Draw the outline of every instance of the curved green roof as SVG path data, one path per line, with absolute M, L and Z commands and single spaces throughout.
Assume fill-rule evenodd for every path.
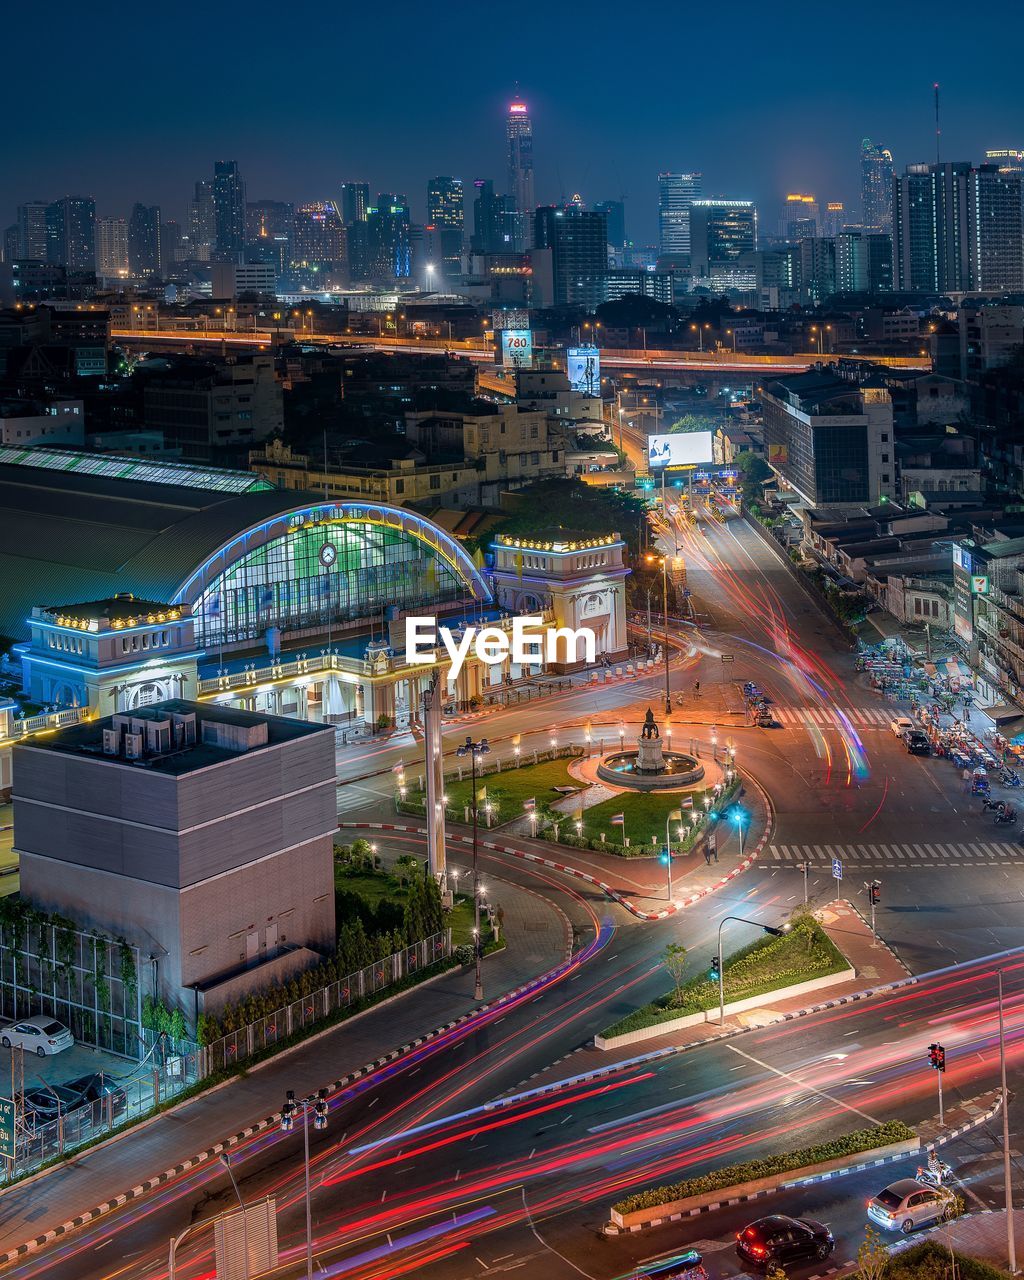
M 104 598 L 126 590 L 145 598 L 171 602 L 189 595 L 185 588 L 201 573 L 206 563 L 227 545 L 246 536 L 258 540 L 261 529 L 292 514 L 325 506 L 321 494 L 266 489 L 240 493 L 0 463 L 0 633 L 21 640 L 27 633 L 26 620 L 32 607 Z M 347 518 L 383 518 L 432 545 L 454 562 L 477 596 L 489 597 L 486 585 L 462 548 L 445 531 L 407 510 L 333 501 L 326 506 L 345 509 Z

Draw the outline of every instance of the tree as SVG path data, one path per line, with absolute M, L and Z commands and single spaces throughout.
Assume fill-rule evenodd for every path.
M 860 1280 L 881 1280 L 889 1263 L 889 1253 L 879 1234 L 869 1225 L 866 1229 L 864 1239 L 857 1251 L 857 1261 Z
M 681 944 L 675 943 L 669 943 L 663 953 L 663 963 L 673 982 L 675 990 L 673 1000 L 678 1003 L 680 998 L 687 957 L 687 948 Z

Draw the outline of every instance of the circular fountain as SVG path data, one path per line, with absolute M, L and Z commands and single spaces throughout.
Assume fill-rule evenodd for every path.
M 664 749 L 658 728 L 652 710 L 648 708 L 635 751 L 620 751 L 603 757 L 597 767 L 597 777 L 619 788 L 643 791 L 680 789 L 699 781 L 705 776 L 704 766 L 693 755 Z

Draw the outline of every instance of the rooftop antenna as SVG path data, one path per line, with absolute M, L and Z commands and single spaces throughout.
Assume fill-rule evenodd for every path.
M 940 100 L 939 95 L 940 85 L 936 81 L 933 86 L 934 95 L 935 128 L 936 150 L 936 165 L 941 164 L 941 139 L 940 116 Z

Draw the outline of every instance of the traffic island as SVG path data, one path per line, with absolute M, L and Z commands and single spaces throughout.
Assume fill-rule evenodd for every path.
M 723 975 L 725 1000 L 724 1014 L 729 1016 L 848 982 L 857 975 L 848 960 L 812 915 L 797 917 L 788 933 L 761 938 L 725 958 Z M 632 1012 L 595 1037 L 595 1047 L 601 1050 L 615 1049 L 648 1040 L 688 1027 L 719 1020 L 720 1012 L 720 990 L 716 970 L 698 973 L 666 995 Z
M 605 1235 L 635 1232 L 784 1190 L 903 1160 L 912 1155 L 922 1155 L 928 1146 L 939 1146 L 992 1119 L 999 1111 L 1002 1096 L 996 1090 L 967 1101 L 948 1113 L 946 1125 L 936 1135 L 936 1121 L 928 1121 L 914 1129 L 898 1119 L 849 1133 L 827 1143 L 735 1164 L 669 1185 L 648 1189 L 625 1197 L 610 1209 L 610 1220 L 603 1229 Z

